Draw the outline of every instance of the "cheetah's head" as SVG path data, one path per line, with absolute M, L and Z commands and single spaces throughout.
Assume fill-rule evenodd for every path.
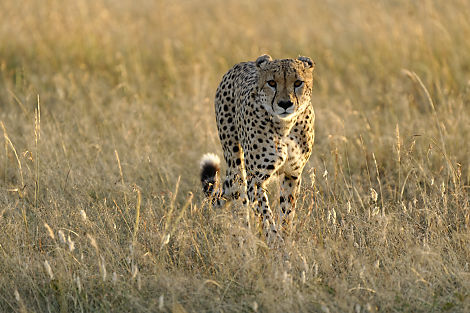
M 313 85 L 313 77 L 314 63 L 310 58 L 301 56 L 297 59 L 286 59 L 274 60 L 268 55 L 262 55 L 256 61 L 256 66 L 259 73 L 258 88 L 259 92 L 258 96 L 262 106 L 271 114 L 283 120 L 291 119 L 306 108 L 310 103 L 311 94 Z

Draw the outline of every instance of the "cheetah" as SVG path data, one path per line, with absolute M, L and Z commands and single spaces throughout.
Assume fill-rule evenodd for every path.
M 227 167 L 223 184 L 219 188 L 220 159 L 214 154 L 205 154 L 201 161 L 201 180 L 204 194 L 212 199 L 215 206 L 220 207 L 229 201 L 241 198 L 244 205 L 249 205 L 262 220 L 263 234 L 269 243 L 276 238 L 282 239 L 279 233 L 267 198 L 266 187 L 271 178 L 278 174 L 280 178 L 280 205 L 279 221 L 284 230 L 289 223 L 291 214 L 295 209 L 296 197 L 299 191 L 302 171 L 311 154 L 314 141 L 314 111 L 311 103 L 314 63 L 310 58 L 302 56 L 296 59 L 273 59 L 268 55 L 262 55 L 254 62 L 245 62 L 237 64 L 224 75 L 216 92 L 215 103 L 216 120 L 219 137 Z

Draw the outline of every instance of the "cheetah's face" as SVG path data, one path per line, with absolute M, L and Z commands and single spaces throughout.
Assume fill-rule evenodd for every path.
M 314 63 L 307 57 L 300 57 L 297 59 L 272 60 L 269 55 L 263 55 L 257 59 L 256 64 L 259 71 L 259 78 L 258 82 L 259 98 L 261 104 L 269 113 L 282 119 L 289 119 L 301 112 L 310 104 L 310 100 L 313 83 L 313 77 Z

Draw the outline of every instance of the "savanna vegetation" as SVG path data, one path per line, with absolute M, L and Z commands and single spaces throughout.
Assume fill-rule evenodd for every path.
M 457 312 L 470 312 L 470 147 L 470 2 L 462 0 L 384 1 L 292 1 L 87 0 L 1 0 L 0 9 L 0 312 Z M 268 248 L 256 229 L 245 229 L 241 204 L 236 202 L 229 208 L 215 211 L 203 198 L 199 180 L 199 158 L 206 152 L 222 153 L 216 130 L 213 100 L 218 81 L 233 64 L 254 59 L 265 52 L 277 59 L 307 55 L 317 62 L 313 103 L 316 113 L 316 145 L 305 171 L 292 231 L 280 248 Z M 269 193 L 274 200 L 278 192 L 274 183 Z

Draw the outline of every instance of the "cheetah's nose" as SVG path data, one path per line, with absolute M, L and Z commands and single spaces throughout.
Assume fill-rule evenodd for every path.
M 286 110 L 290 107 L 294 105 L 293 104 L 291 101 L 279 101 L 278 104 L 278 106 L 284 109 L 285 110 Z

